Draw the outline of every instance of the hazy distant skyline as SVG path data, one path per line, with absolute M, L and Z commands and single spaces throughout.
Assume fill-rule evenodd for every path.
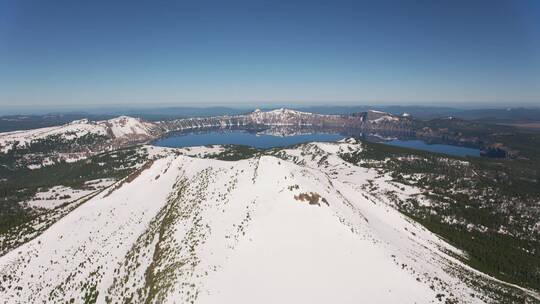
M 362 1 L 34 1 L 0 1 L 0 107 L 93 106 L 236 106 L 324 104 L 402 104 L 456 106 L 540 106 L 540 1 L 528 1 Z

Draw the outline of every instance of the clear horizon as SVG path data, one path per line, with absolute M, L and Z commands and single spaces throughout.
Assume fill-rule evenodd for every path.
M 366 107 L 375 109 L 380 108 L 382 109 L 392 107 L 437 109 L 472 110 L 505 109 L 540 109 L 540 105 L 533 104 L 517 105 L 491 105 L 459 104 L 423 104 L 413 103 L 409 104 L 389 103 L 378 104 L 372 103 L 360 103 L 350 104 L 340 103 L 336 104 L 328 103 L 323 103 L 319 104 L 313 103 L 300 104 L 288 103 L 282 103 L 248 104 L 244 103 L 228 104 L 221 104 L 220 103 L 207 105 L 193 104 L 149 104 L 121 105 L 60 105 L 38 106 L 29 105 L 23 106 L 8 106 L 0 108 L 0 116 L 7 115 L 37 115 L 71 113 L 105 114 L 116 114 L 120 112 L 139 111 L 174 109 L 198 109 L 202 110 L 206 109 L 221 108 L 235 110 L 253 110 L 259 108 L 267 110 L 281 108 L 306 109 L 313 107 L 343 108 Z

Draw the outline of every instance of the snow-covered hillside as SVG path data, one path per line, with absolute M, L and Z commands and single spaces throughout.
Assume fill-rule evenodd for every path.
M 138 135 L 150 137 L 152 133 L 152 129 L 156 126 L 154 124 L 147 122 L 142 121 L 141 119 L 125 116 L 122 116 L 105 121 L 98 122 L 99 125 L 106 126 L 114 136 L 116 138 L 128 136 Z
M 249 119 L 255 124 L 264 125 L 274 126 L 309 125 L 314 124 L 311 122 L 315 119 L 323 119 L 331 116 L 298 111 L 284 108 L 268 111 L 262 111 L 258 109 L 248 115 Z
M 74 121 L 68 124 L 57 126 L 29 130 L 0 133 L 0 152 L 7 152 L 14 148 L 23 148 L 40 140 L 45 140 L 49 138 L 58 137 L 66 141 L 73 140 L 88 135 L 93 135 L 107 137 L 113 139 L 133 136 L 144 137 L 151 137 L 151 129 L 155 126 L 151 123 L 145 122 L 137 118 L 122 116 L 113 119 L 102 121 L 90 121 L 86 119 Z
M 147 122 L 137 118 L 123 116 L 101 121 L 90 121 L 86 119 L 79 120 L 63 125 L 29 130 L 0 133 L 0 155 L 9 160 L 7 165 L 20 168 L 25 167 L 31 169 L 36 169 L 64 162 L 75 162 L 103 152 L 112 151 L 150 141 L 161 134 L 154 123 Z
M 148 147 L 148 162 L 131 176 L 114 184 L 81 205 L 34 239 L 0 257 L 0 290 L 5 303 L 65 302 L 132 303 L 437 303 L 480 303 L 494 301 L 486 286 L 497 288 L 504 285 L 464 265 L 455 258 L 464 254 L 394 209 L 392 198 L 414 197 L 420 191 L 412 186 L 396 185 L 388 176 L 373 169 L 363 168 L 344 161 L 340 155 L 358 152 L 363 146 L 352 139 L 337 143 L 313 143 L 267 153 L 239 161 L 226 161 L 204 158 L 205 148 L 179 149 Z M 208 147 L 209 156 L 222 150 Z

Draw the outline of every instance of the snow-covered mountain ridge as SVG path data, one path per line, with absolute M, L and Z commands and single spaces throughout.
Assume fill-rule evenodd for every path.
M 155 122 L 155 123 L 144 121 L 138 118 L 123 116 L 103 121 L 90 121 L 86 119 L 79 120 L 63 125 L 30 130 L 0 133 L 0 151 L 5 153 L 16 147 L 24 147 L 36 141 L 58 136 L 65 140 L 69 140 L 87 135 L 93 135 L 106 137 L 110 139 L 128 139 L 137 140 L 159 136 L 164 132 L 215 127 L 247 126 L 251 125 L 278 126 L 324 125 L 333 126 L 338 125 L 356 127 L 366 127 L 369 123 L 376 125 L 385 122 L 398 122 L 400 118 L 387 113 L 371 111 L 355 116 L 325 115 L 303 112 L 282 108 L 275 110 L 264 112 L 258 109 L 253 112 L 244 115 L 195 118 L 186 118 L 169 121 Z
M 349 115 L 327 115 L 304 112 L 282 108 L 265 112 L 258 109 L 250 113 L 239 115 L 207 117 L 183 118 L 159 123 L 159 128 L 165 131 L 176 131 L 215 127 L 227 127 L 272 126 L 305 126 L 328 127 L 340 127 L 367 130 L 406 130 L 409 126 L 409 120 L 405 118 L 401 118 L 388 113 L 375 111 L 371 111 Z
M 13 164 L 20 167 L 36 168 L 64 161 L 70 162 L 80 160 L 99 153 L 148 142 L 170 132 L 211 129 L 215 128 L 308 127 L 328 129 L 337 128 L 352 130 L 403 130 L 407 128 L 407 121 L 387 113 L 372 111 L 349 116 L 335 115 L 325 115 L 302 112 L 283 108 L 265 112 L 258 110 L 243 115 L 188 118 L 166 121 L 151 122 L 132 117 L 124 116 L 102 121 L 90 121 L 86 119 L 79 120 L 63 125 L 29 130 L 0 133 L 0 153 L 12 153 Z
M 4 156 L 8 166 L 23 167 L 35 169 L 61 162 L 75 162 L 103 152 L 112 151 L 150 141 L 160 134 L 156 129 L 156 125 L 138 118 L 122 116 L 109 120 L 97 121 L 90 121 L 86 119 L 77 120 L 63 125 L 29 130 L 0 133 L 0 156 Z
M 178 149 L 147 147 L 147 164 L 131 176 L 101 191 L 32 240 L 0 257 L 0 289 L 7 303 L 64 301 L 108 303 L 112 302 L 157 303 L 274 303 L 278 302 L 349 303 L 365 302 L 372 303 L 481 303 L 498 301 L 486 286 L 498 289 L 515 289 L 471 269 L 455 258 L 464 254 L 393 208 L 393 200 L 414 197 L 420 192 L 415 186 L 395 185 L 389 176 L 345 161 L 342 155 L 359 153 L 364 147 L 353 139 L 336 143 L 312 143 L 274 151 L 238 161 L 222 161 L 203 157 L 222 152 L 223 148 L 190 148 Z M 533 299 L 538 295 L 516 288 Z
M 387 113 L 371 111 L 352 116 L 332 115 L 325 115 L 303 112 L 283 108 L 265 112 L 258 110 L 244 115 L 195 118 L 186 118 L 169 121 L 153 122 L 144 121 L 138 118 L 123 116 L 103 121 L 90 121 L 86 119 L 79 120 L 63 125 L 29 130 L 0 133 L 0 152 L 6 153 L 15 148 L 24 148 L 36 142 L 56 137 L 62 140 L 67 141 L 90 135 L 101 137 L 111 140 L 139 142 L 157 137 L 166 132 L 217 127 L 252 126 L 317 126 L 363 128 L 387 128 L 391 122 L 399 129 L 400 118 Z
M 70 140 L 88 135 L 93 135 L 107 137 L 111 139 L 134 137 L 151 137 L 151 131 L 154 125 L 136 118 L 123 116 L 112 119 L 103 121 L 90 121 L 86 119 L 77 120 L 65 125 L 29 130 L 0 133 L 0 150 L 5 153 L 14 148 L 22 148 L 34 142 L 52 137 L 58 136 L 65 140 Z

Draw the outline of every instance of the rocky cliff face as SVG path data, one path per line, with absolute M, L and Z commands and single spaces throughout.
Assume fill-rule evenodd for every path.
M 250 127 L 265 126 L 301 126 L 324 127 L 333 127 L 350 128 L 371 131 L 401 131 L 408 130 L 411 124 L 409 118 L 399 117 L 384 112 L 372 111 L 357 113 L 353 115 L 326 115 L 303 112 L 283 108 L 281 109 L 264 112 L 260 110 L 256 110 L 250 113 L 241 115 L 178 119 L 158 123 L 158 127 L 162 132 L 181 131 L 193 129 L 216 128 Z

